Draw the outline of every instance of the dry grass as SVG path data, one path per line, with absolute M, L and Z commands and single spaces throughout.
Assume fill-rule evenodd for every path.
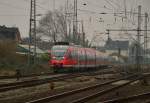
M 26 61 L 26 57 L 21 55 L 16 54 L 17 45 L 16 42 L 12 41 L 0 41 L 0 75 L 6 75 L 15 74 L 11 72 L 16 71 L 14 70 L 20 66 L 27 63 L 25 63 Z
M 16 70 L 16 69 L 20 69 L 22 73 L 22 74 L 37 73 L 50 72 L 50 69 L 48 65 L 48 61 L 46 61 L 46 62 L 35 65 L 30 66 L 30 69 L 27 64 L 27 60 L 28 56 L 26 55 L 17 54 L 16 52 L 17 50 L 17 44 L 15 42 L 11 41 L 0 41 L 0 75 L 13 75 Z
M 25 55 L 21 55 L 17 54 L 16 55 L 17 45 L 15 42 L 11 41 L 6 41 L 8 42 L 4 41 L 1 41 L 0 44 L 0 63 L 8 64 L 6 63 L 15 64 L 13 63 L 17 64 L 26 62 L 26 58 L 27 59 Z
M 15 42 L 7 41 L 8 42 L 4 41 L 1 41 L 0 44 L 0 57 L 1 59 L 0 60 L 4 60 L 4 59 L 13 57 L 14 59 L 14 55 L 16 50 L 16 43 Z

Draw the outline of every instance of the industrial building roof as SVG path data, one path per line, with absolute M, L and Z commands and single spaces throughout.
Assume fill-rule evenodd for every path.
M 29 45 L 18 44 L 18 51 L 16 52 L 21 52 L 28 53 L 29 51 Z M 39 54 L 45 53 L 45 52 L 37 47 L 36 48 L 36 53 Z M 31 46 L 31 53 L 35 52 L 34 51 L 34 46 Z
M 129 45 L 129 41 L 118 41 L 120 40 L 113 41 L 112 39 L 108 39 L 108 40 L 104 46 L 105 49 L 108 50 L 118 50 L 119 49 L 124 50 L 128 50 Z

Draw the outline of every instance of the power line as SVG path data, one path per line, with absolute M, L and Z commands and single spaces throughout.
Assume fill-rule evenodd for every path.
M 110 0 L 110 1 L 120 8 L 122 7 L 117 3 L 119 2 L 112 1 Z
M 89 2 L 90 6 L 91 4 L 95 7 L 96 6 L 99 8 L 103 8 L 109 10 L 114 10 L 110 8 L 109 8 L 104 5 L 103 7 L 99 5 L 92 3 L 94 2 L 86 1 Z
M 25 0 L 22 1 L 29 2 L 31 1 Z
M 79 9 L 78 8 L 79 11 L 86 12 L 94 14 L 114 14 L 116 17 L 117 15 L 116 14 L 124 14 L 121 12 L 117 12 L 115 13 L 116 12 L 112 13 L 108 12 L 110 13 L 106 12 L 97 12 L 89 10 Z
M 117 9 L 114 7 L 115 6 L 111 4 L 110 1 L 104 0 L 111 6 L 113 7 L 111 8 Z
M 93 14 L 98 14 L 100 13 L 88 10 L 78 9 L 79 11 L 86 12 Z
M 45 8 L 40 5 L 37 4 L 35 5 L 44 10 L 50 11 L 48 10 L 50 9 Z
M 42 9 L 45 10 L 49 11 L 50 10 L 46 8 L 42 6 L 41 7 L 42 3 L 36 1 L 36 6 L 37 6 Z M 23 0 L 23 1 L 28 2 L 27 0 Z
M 12 4 L 0 1 L 0 5 L 4 5 L 7 6 L 12 7 L 18 10 L 23 9 L 25 9 L 18 6 L 12 5 Z
M 16 15 L 12 14 L 14 15 L 6 14 L 0 14 L 0 16 L 17 16 L 15 17 L 20 16 L 28 16 L 30 15 L 18 14 L 14 14 Z

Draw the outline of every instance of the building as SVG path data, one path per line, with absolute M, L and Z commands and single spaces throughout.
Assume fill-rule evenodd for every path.
M 132 42 L 129 48 L 129 63 L 135 64 L 139 62 L 141 64 L 150 64 L 150 49 L 148 49 L 144 50 L 144 48 L 141 44 L 140 46 L 137 42 Z
M 45 41 L 44 41 L 39 38 L 37 38 L 36 41 L 36 46 L 40 49 L 45 51 L 50 50 L 54 43 L 53 42 Z M 22 40 L 21 44 L 28 45 L 29 45 L 29 38 L 22 38 Z M 34 45 L 33 41 L 31 41 L 31 45 Z
M 21 42 L 21 38 L 19 30 L 17 27 L 12 27 L 0 26 L 0 40 L 4 41 L 8 40 L 11 41 L 9 40 L 15 41 L 19 43 Z
M 17 52 L 15 53 L 22 54 L 28 54 L 29 50 L 29 45 L 19 44 L 18 44 L 17 48 Z M 36 51 L 37 55 L 44 54 L 45 52 L 37 47 L 36 46 Z M 31 51 L 30 51 L 33 56 L 34 53 L 34 46 L 31 46 Z
M 115 53 L 116 55 L 116 53 L 120 55 L 127 56 L 128 56 L 129 42 L 130 41 L 118 41 L 120 40 L 113 41 L 110 37 L 106 42 L 104 46 L 105 52 L 110 53 L 108 54 L 112 54 Z

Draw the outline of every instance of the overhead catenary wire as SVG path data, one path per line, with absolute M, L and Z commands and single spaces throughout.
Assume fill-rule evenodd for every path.
M 121 5 L 119 3 L 112 0 L 113 1 L 110 0 L 111 2 L 115 4 L 118 8 L 121 8 Z
M 20 14 L 11 14 L 13 15 L 9 14 L 0 14 L 0 16 L 17 16 L 15 17 L 20 16 L 28 16 L 30 15 Z
M 116 7 L 111 3 L 109 2 L 111 1 L 105 0 L 115 11 L 116 9 Z
M 49 9 L 42 6 L 41 5 L 43 4 L 38 1 L 36 1 L 36 7 L 37 5 L 40 9 L 49 11 Z M 23 0 L 23 1 L 27 2 L 31 2 L 28 0 Z
M 93 3 L 94 2 L 87 1 L 88 4 L 89 2 L 89 4 L 94 6 L 95 7 L 101 8 L 109 10 L 114 10 L 110 8 L 109 8 L 106 6 L 105 5 L 103 6 L 98 5 Z
M 0 1 L 0 5 L 11 7 L 18 10 L 23 10 L 26 9 L 19 6 L 13 5 L 12 4 Z M 28 14 L 0 14 L 0 16 L 14 16 L 18 17 L 19 16 L 24 17 L 22 16 L 28 17 L 30 15 Z M 50 9 L 45 8 L 38 4 L 35 5 L 38 6 L 40 9 L 48 11 Z M 30 2 L 29 0 L 24 0 L 23 1 L 31 3 Z M 45 14 L 40 14 L 43 15 L 47 15 Z
M 14 5 L 13 5 L 7 2 L 8 3 L 0 1 L 0 5 L 11 7 L 18 10 L 23 9 L 25 9 L 21 7 L 17 5 L 18 6 Z

